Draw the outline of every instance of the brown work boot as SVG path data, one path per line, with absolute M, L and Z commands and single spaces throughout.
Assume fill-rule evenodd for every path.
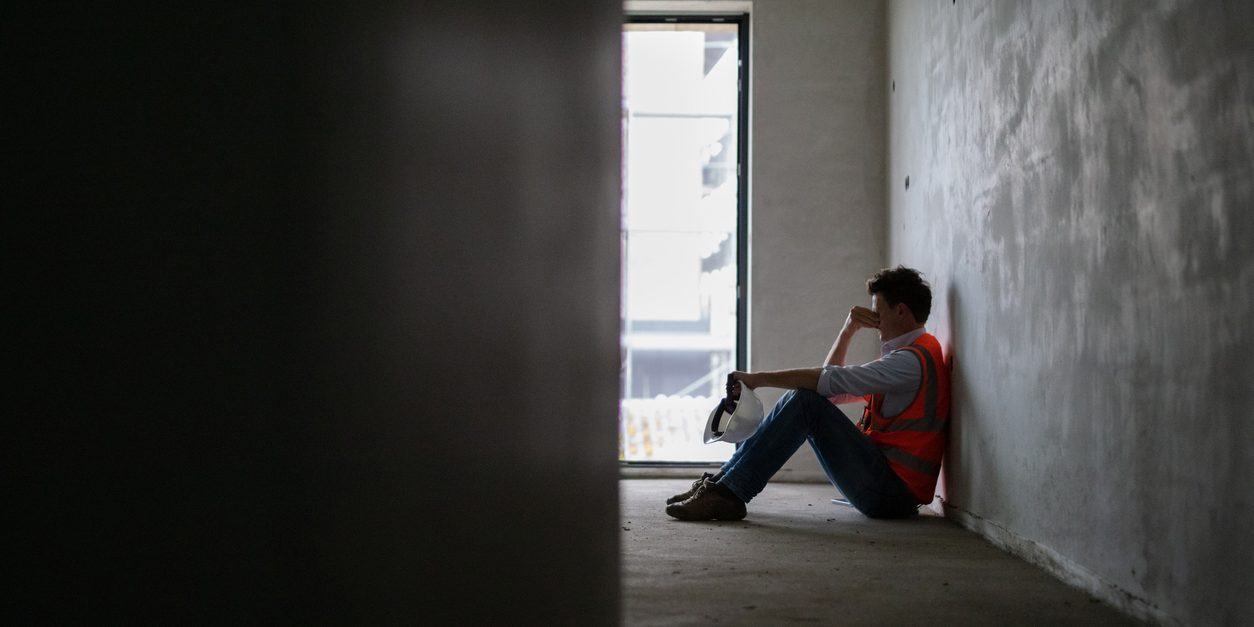
M 682 502 L 695 494 L 697 490 L 705 481 L 713 476 L 711 473 L 705 472 L 702 477 L 694 481 L 691 485 L 690 489 L 682 493 L 670 497 L 666 500 L 666 504 L 669 505 Z
M 671 516 L 680 520 L 691 521 L 724 520 L 731 521 L 743 519 L 746 515 L 746 507 L 744 502 L 734 496 L 725 495 L 716 483 L 707 480 L 698 487 L 694 495 L 681 503 L 671 504 L 666 507 L 666 513 Z

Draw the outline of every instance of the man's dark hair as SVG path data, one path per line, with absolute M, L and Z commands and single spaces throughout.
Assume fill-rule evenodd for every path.
M 867 283 L 868 294 L 879 294 L 891 307 L 904 302 L 919 323 L 926 322 L 930 312 L 932 297 L 929 284 L 923 279 L 921 274 L 916 270 L 899 265 L 895 268 L 885 268 L 875 274 Z

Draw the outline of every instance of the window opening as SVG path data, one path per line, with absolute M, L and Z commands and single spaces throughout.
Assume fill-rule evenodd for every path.
M 627 462 L 722 462 L 730 456 L 732 444 L 704 445 L 700 435 L 709 412 L 722 396 L 726 374 L 744 366 L 745 340 L 746 197 L 745 168 L 747 58 L 746 15 L 732 16 L 630 16 L 623 27 L 623 177 L 621 235 L 623 257 L 621 338 L 623 362 L 620 408 L 620 460 Z

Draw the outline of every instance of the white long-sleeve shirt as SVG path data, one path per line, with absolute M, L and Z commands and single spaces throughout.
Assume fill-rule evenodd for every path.
M 883 415 L 894 416 L 905 410 L 914 399 L 921 381 L 921 366 L 917 357 L 909 351 L 902 350 L 926 331 L 920 328 L 882 343 L 880 358 L 862 365 L 842 366 L 824 366 L 819 378 L 817 392 L 836 404 L 862 402 L 865 394 L 884 394 Z

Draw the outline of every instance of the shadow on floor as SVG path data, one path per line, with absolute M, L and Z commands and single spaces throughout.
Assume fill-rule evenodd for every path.
M 623 619 L 626 625 L 740 624 L 757 625 L 800 623 L 855 625 L 961 624 L 968 625 L 1060 624 L 1134 625 L 1139 623 L 1024 562 L 997 549 L 978 536 L 930 512 L 906 520 L 871 520 L 848 506 L 832 504 L 833 487 L 819 484 L 772 484 L 750 504 L 748 518 L 737 522 L 696 523 L 675 521 L 664 514 L 665 497 L 684 490 L 691 480 L 629 479 L 620 483 L 622 525 Z

